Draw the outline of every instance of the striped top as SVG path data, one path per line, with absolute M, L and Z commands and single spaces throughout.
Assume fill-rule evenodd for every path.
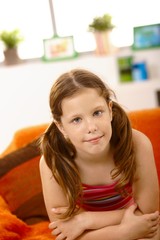
M 85 210 L 90 211 L 107 211 L 116 210 L 120 209 L 125 208 L 133 204 L 132 189 L 132 188 L 128 183 L 124 188 L 127 193 L 126 196 L 122 196 L 117 190 L 116 192 L 116 186 L 117 182 L 113 182 L 115 183 L 104 185 L 100 185 L 90 186 L 92 185 L 83 184 L 83 189 L 82 194 L 83 192 L 81 203 L 79 199 L 78 204 L 78 205 Z

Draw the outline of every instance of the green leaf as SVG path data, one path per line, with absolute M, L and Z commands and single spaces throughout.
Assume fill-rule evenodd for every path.
M 5 31 L 5 30 L 1 32 L 0 33 L 0 40 L 5 44 L 6 48 L 16 48 L 20 42 L 22 42 L 24 40 L 20 33 L 21 32 L 17 29 L 16 29 L 12 31 Z
M 112 19 L 111 15 L 107 14 L 102 15 L 104 16 L 96 17 L 94 18 L 91 24 L 89 24 L 89 30 L 92 31 L 104 31 L 113 29 L 115 27 L 112 23 Z

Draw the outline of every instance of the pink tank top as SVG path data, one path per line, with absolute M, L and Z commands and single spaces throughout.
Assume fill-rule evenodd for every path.
M 97 185 L 93 186 L 85 184 L 83 184 L 83 193 L 82 200 L 78 202 L 78 205 L 85 210 L 90 211 L 107 211 L 116 210 L 124 208 L 126 208 L 134 203 L 134 201 L 132 195 L 132 188 L 128 183 L 124 188 L 127 193 L 127 195 L 126 196 L 122 196 L 115 188 L 117 183 L 115 181 L 115 183 L 104 185 Z

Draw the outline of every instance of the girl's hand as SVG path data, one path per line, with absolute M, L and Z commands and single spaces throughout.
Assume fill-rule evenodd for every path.
M 142 216 L 136 216 L 135 213 L 134 213 L 137 207 L 136 204 L 135 204 L 126 209 L 124 216 L 121 222 L 121 226 L 127 230 L 125 231 L 128 237 L 128 239 L 153 238 L 157 233 L 159 226 L 159 213 L 157 210 L 155 213 L 140 215 Z
M 84 222 L 80 213 L 79 214 L 72 217 L 68 219 L 64 220 L 59 219 L 49 224 L 49 229 L 53 230 L 52 231 L 51 234 L 55 236 L 56 236 L 56 240 L 61 240 L 66 239 L 73 240 L 75 239 L 83 233 L 85 229 Z M 64 207 L 62 208 L 58 208 L 52 209 L 53 213 L 58 215 L 65 212 L 66 210 L 66 208 Z

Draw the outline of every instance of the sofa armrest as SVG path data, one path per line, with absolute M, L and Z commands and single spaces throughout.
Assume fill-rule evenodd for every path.
M 15 133 L 11 142 L 6 149 L 5 149 L 1 155 L 2 157 L 9 153 L 18 149 L 25 146 L 27 144 L 31 142 L 43 133 L 48 126 L 47 122 L 46 124 L 37 125 L 35 126 L 31 126 L 17 130 Z

